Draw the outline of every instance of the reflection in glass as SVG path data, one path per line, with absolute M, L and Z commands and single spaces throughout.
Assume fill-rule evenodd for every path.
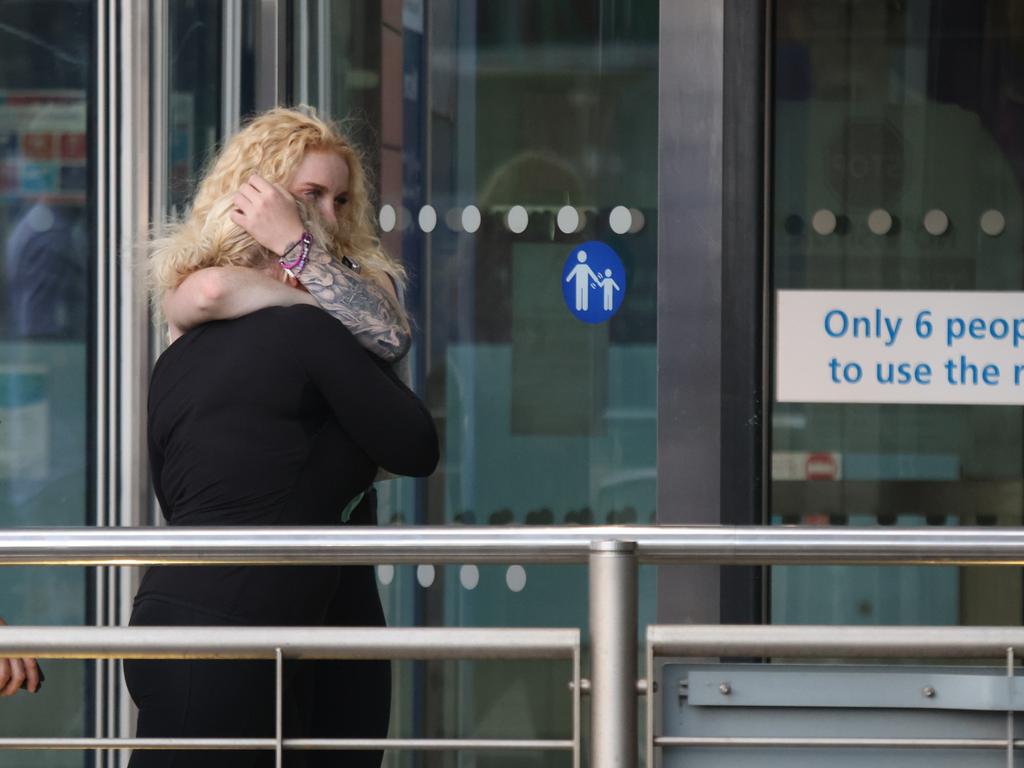
M 167 111 L 168 153 L 168 207 L 180 210 L 187 204 L 194 189 L 195 181 L 220 138 L 222 99 L 221 83 L 223 10 L 221 3 L 204 2 L 200 0 L 171 0 L 168 6 L 169 85 Z
M 1013 2 L 945 3 L 923 0 L 895 3 L 863 3 L 852 0 L 777 0 L 775 41 L 773 268 L 775 288 L 968 291 L 1024 289 L 1021 187 L 1024 177 L 1024 111 L 1020 97 L 1024 83 L 1024 6 Z M 932 526 L 1021 524 L 1024 432 L 1021 409 L 1002 406 L 775 405 L 772 431 L 773 523 Z M 1020 624 L 1022 602 L 1021 575 L 1010 569 L 913 568 L 773 568 L 772 617 L 779 623 Z M 819 216 L 823 210 L 834 218 L 823 233 Z
M 353 0 L 331 4 L 331 115 L 344 118 L 376 169 L 382 241 L 391 252 L 400 253 L 413 279 L 405 297 L 418 333 L 412 378 L 438 420 L 443 456 L 440 469 L 425 483 L 392 481 L 380 484 L 381 523 L 499 525 L 652 522 L 655 515 L 655 411 L 658 1 L 563 0 L 519 3 L 435 2 L 378 3 Z M 391 734 L 562 737 L 570 727 L 564 674 L 504 665 L 462 671 L 425 665 L 410 678 L 399 672 Z M 438 569 L 429 588 L 420 585 L 413 567 L 398 567 L 383 590 L 391 624 L 580 626 L 586 624 L 586 576 L 582 568 L 529 566 Z M 562 301 L 562 268 L 576 245 L 597 239 L 611 246 L 624 261 L 630 292 L 612 321 L 592 326 L 576 320 Z M 564 764 L 563 755 L 502 756 L 502 764 Z M 645 571 L 642 593 L 653 602 L 653 580 Z M 550 713 L 538 714 L 539 701 L 550 702 Z M 437 216 L 420 216 L 428 204 Z
M 5 52 L 0 63 L 0 348 L 0 527 L 86 525 L 91 516 L 87 485 L 89 466 L 87 394 L 91 331 L 91 222 L 87 213 L 88 165 L 92 155 L 87 135 L 87 105 L 91 95 L 89 75 L 94 7 L 89 2 L 4 3 L 0 8 L 0 44 Z M 82 736 L 91 734 L 91 676 L 83 662 L 44 663 L 46 682 L 38 695 L 0 699 L 0 736 Z M 87 608 L 90 586 L 83 571 L 66 568 L 0 568 L 0 614 L 11 623 L 81 625 L 91 621 Z M 71 753 L 18 753 L 18 766 L 81 766 L 82 755 Z

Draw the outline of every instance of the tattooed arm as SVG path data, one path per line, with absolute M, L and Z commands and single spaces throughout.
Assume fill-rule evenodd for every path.
M 298 280 L 310 293 L 322 309 L 343 323 L 361 345 L 386 362 L 397 362 L 408 352 L 411 342 L 411 335 L 405 315 L 393 293 L 375 281 L 336 261 L 325 250 L 313 243 L 307 264 L 298 275 Z
M 412 339 L 405 317 L 394 294 L 373 280 L 365 278 L 334 260 L 322 249 L 313 245 L 307 265 L 298 278 L 309 292 L 301 291 L 245 267 L 211 267 L 194 272 L 176 289 L 167 292 L 163 299 L 163 309 L 169 325 L 169 340 L 173 341 L 185 331 L 211 320 L 233 319 L 272 306 L 287 306 L 300 303 L 317 304 L 347 327 L 361 345 L 386 362 L 396 362 L 407 353 Z

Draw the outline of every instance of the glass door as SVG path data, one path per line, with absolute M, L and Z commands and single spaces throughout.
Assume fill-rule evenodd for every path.
M 95 522 L 90 480 L 93 471 L 91 382 L 94 362 L 94 288 L 96 269 L 90 180 L 96 156 L 88 121 L 95 96 L 92 65 L 95 45 L 94 3 L 46 0 L 32 3 L 4 3 L 0 8 L 0 38 L 5 52 L 0 66 L 0 240 L 4 263 L 0 276 L 0 527 L 81 526 Z M 0 736 L 85 736 L 93 734 L 92 665 L 78 661 L 44 662 L 46 681 L 37 695 L 0 699 Z M 72 568 L 0 568 L 0 613 L 9 623 L 81 625 L 93 622 L 92 573 Z M 79 752 L 22 752 L 8 754 L 22 766 L 77 766 L 87 759 Z
M 973 314 L 984 314 L 988 300 L 982 292 L 1022 291 L 1024 284 L 1021 190 L 1024 179 L 1024 136 L 1019 129 L 1024 113 L 1024 13 L 1016 2 L 945 3 L 922 0 L 886 4 L 825 0 L 776 0 L 774 42 L 772 267 L 775 290 L 797 290 L 804 296 L 825 291 L 870 291 L 889 303 L 912 291 L 929 291 L 934 302 L 963 297 Z M 772 416 L 772 523 L 807 525 L 1021 526 L 1024 476 L 1024 419 L 1019 405 L 886 402 L 776 402 Z M 781 623 L 950 624 L 1019 624 L 1022 619 L 1021 574 L 1010 568 L 836 568 L 773 568 L 771 596 L 772 619 Z
M 658 75 L 659 2 L 650 0 L 625 4 L 600 0 L 506 3 L 454 0 L 382 3 L 351 0 L 326 4 L 299 2 L 292 39 L 308 41 L 297 53 L 296 87 L 327 108 L 365 148 L 376 181 L 381 239 L 391 253 L 400 255 L 412 278 L 405 298 L 417 333 L 410 369 L 415 387 L 433 411 L 441 433 L 442 462 L 427 482 L 395 480 L 379 484 L 381 523 L 481 526 L 647 523 L 655 521 Z M 553 738 L 566 735 L 571 725 L 564 671 L 517 664 L 460 666 L 423 665 L 399 668 L 391 735 Z M 381 566 L 377 574 L 391 625 L 587 626 L 586 572 L 581 568 L 465 565 L 439 568 Z M 604 269 L 583 287 L 600 322 L 581 320 L 571 275 L 581 250 L 601 253 L 605 247 L 619 257 L 626 280 L 606 287 Z M 644 618 L 654 616 L 654 578 L 645 570 L 640 581 Z M 502 757 L 502 764 L 561 764 L 562 756 Z M 617 311 L 603 316 L 606 289 Z M 485 759 L 465 754 L 459 764 Z M 328 61 L 315 58 L 321 44 Z

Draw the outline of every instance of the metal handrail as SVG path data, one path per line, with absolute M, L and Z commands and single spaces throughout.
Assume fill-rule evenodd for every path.
M 937 528 L 933 529 L 680 526 L 510 527 L 400 527 L 384 528 L 325 527 L 321 528 L 182 528 L 14 529 L 0 532 L 0 565 L 286 564 L 467 563 L 588 563 L 590 572 L 591 696 L 593 717 L 602 723 L 591 746 L 591 768 L 634 765 L 637 729 L 634 695 L 637 681 L 634 645 L 637 629 L 635 582 L 638 563 L 783 564 L 1024 565 L 1024 528 Z M 583 689 L 577 675 L 575 691 Z
M 901 626 L 750 625 L 698 625 L 672 626 L 650 625 L 647 630 L 647 641 L 654 656 L 770 657 L 777 656 L 832 658 L 875 658 L 909 656 L 924 658 L 1003 658 L 1008 648 L 1024 648 L 1024 627 L 925 627 Z
M 579 629 L 457 628 L 418 627 L 414 628 L 257 627 L 233 626 L 226 632 L 224 627 L 87 627 L 5 626 L 0 631 L 0 657 L 10 657 L 114 659 L 118 658 L 211 659 L 274 659 L 276 647 L 289 659 L 461 659 L 471 660 L 571 658 L 580 642 Z
M 635 542 L 639 563 L 701 563 L 727 565 L 787 564 L 1024 565 L 1024 528 L 938 528 L 933 529 L 675 526 L 516 527 L 395 527 L 384 528 L 322 527 L 228 528 L 83 528 L 11 529 L 0 531 L 0 565 L 282 564 L 474 563 L 587 563 L 595 541 Z
M 659 657 L 699 657 L 884 658 L 941 658 L 980 659 L 1005 658 L 1007 679 L 1011 685 L 1015 674 L 1016 649 L 1024 647 L 1024 627 L 958 627 L 775 625 L 682 625 L 676 626 L 650 625 L 647 630 L 646 649 L 646 671 L 648 681 L 655 680 L 655 659 Z M 656 749 L 685 747 L 696 748 L 801 748 L 832 747 L 861 749 L 890 748 L 1003 749 L 1007 754 L 1007 766 L 1014 766 L 1014 749 L 1024 747 L 1024 740 L 1015 738 L 1013 710 L 1007 710 L 1006 738 L 1000 739 L 776 737 L 672 737 L 656 734 L 656 695 L 648 695 L 646 703 L 647 745 L 647 767 L 654 768 Z M 656 688 L 649 681 L 648 690 Z
M 410 750 L 571 751 L 574 766 L 580 766 L 581 708 L 581 646 L 579 629 L 463 628 L 356 628 L 232 627 L 229 633 L 222 627 L 85 627 L 7 626 L 0 628 L 0 656 L 76 659 L 266 659 L 275 661 L 276 736 L 272 738 L 106 738 L 22 737 L 0 738 L 0 749 L 238 749 L 275 751 L 279 766 L 285 750 L 342 750 L 387 749 Z M 573 734 L 571 739 L 290 739 L 282 736 L 282 666 L 285 659 L 562 659 L 572 661 L 572 698 Z

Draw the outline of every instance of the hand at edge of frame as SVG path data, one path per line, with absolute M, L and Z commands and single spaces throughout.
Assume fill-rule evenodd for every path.
M 29 693 L 37 693 L 40 683 L 40 672 L 38 664 L 34 658 L 0 658 L 0 697 L 7 697 L 12 696 L 20 689 L 24 687 Z M 6 621 L 0 616 L 0 625 L 6 625 Z

